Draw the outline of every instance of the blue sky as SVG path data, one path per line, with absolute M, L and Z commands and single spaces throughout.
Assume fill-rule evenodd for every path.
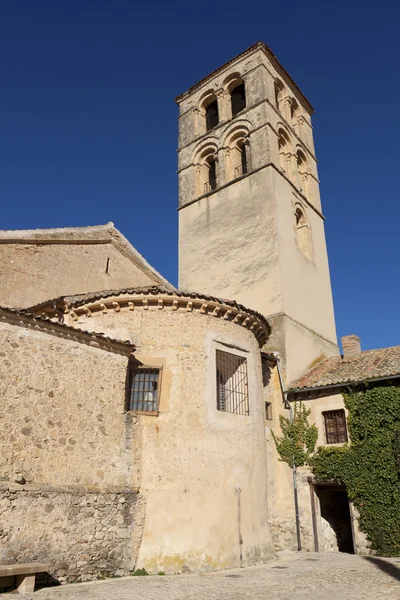
M 165 277 L 177 283 L 177 182 L 176 178 L 177 110 L 173 98 L 198 80 L 258 40 L 265 40 L 317 110 L 313 122 L 330 261 L 338 335 L 358 333 L 364 349 L 400 344 L 400 321 L 397 314 L 400 285 L 398 274 L 400 205 L 398 190 L 399 166 L 399 34 L 400 6 L 395 0 L 378 2 L 351 0 L 272 3 L 258 0 L 248 3 L 235 0 L 197 3 L 159 0 L 145 3 L 128 0 L 4 0 L 0 4 L 0 169 L 1 229 L 14 229 L 101 224 L 112 220 L 130 241 Z

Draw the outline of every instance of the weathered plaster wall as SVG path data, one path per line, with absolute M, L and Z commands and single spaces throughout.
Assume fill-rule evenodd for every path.
M 90 317 L 82 316 L 71 322 L 80 327 L 101 330 L 110 335 L 124 338 L 129 337 L 139 346 L 134 356 L 146 365 L 163 365 L 159 417 L 141 415 L 142 439 L 141 492 L 146 499 L 146 516 L 143 539 L 137 564 L 155 573 L 161 570 L 168 572 L 180 571 L 185 564 L 191 569 L 206 569 L 239 566 L 241 553 L 243 564 L 254 564 L 271 555 L 272 547 L 268 524 L 268 502 L 267 469 L 264 437 L 263 396 L 259 347 L 251 332 L 227 320 L 184 310 L 158 309 L 156 305 L 148 310 L 140 309 L 102 312 L 92 310 Z M 215 352 L 216 343 L 226 344 L 226 351 L 243 351 L 248 358 L 250 416 L 244 416 L 216 411 Z M 239 539 L 240 525 L 242 544 Z
M 274 202 L 272 190 L 272 181 L 268 170 L 264 169 L 253 175 L 198 201 L 180 211 L 179 232 L 180 247 L 179 263 L 180 289 L 197 290 L 213 295 L 234 299 L 264 314 L 282 311 L 282 305 Z
M 0 327 L 0 430 L 0 535 L 1 539 L 0 562 L 7 563 L 39 560 L 49 564 L 51 574 L 70 581 L 80 577 L 88 579 L 98 576 L 101 572 L 126 574 L 135 564 L 142 533 L 144 501 L 137 493 L 140 476 L 140 436 L 137 417 L 124 412 L 126 370 L 128 357 L 23 327 L 1 322 Z
M 0 244 L 0 269 L 2 280 L 0 295 L 0 304 L 20 308 L 29 307 L 46 300 L 64 295 L 70 295 L 105 289 L 111 289 L 130 286 L 141 286 L 152 285 L 158 281 L 142 271 L 110 243 L 96 244 L 48 244 L 44 245 L 26 244 Z M 108 273 L 106 273 L 109 258 Z

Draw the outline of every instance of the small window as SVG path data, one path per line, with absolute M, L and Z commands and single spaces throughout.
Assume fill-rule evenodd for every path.
M 218 103 L 217 100 L 215 100 L 209 104 L 206 109 L 206 129 L 207 131 L 211 129 L 212 129 L 218 125 L 219 121 Z
M 133 365 L 129 367 L 129 383 L 127 407 L 127 411 L 134 411 L 150 413 L 158 413 L 159 405 L 159 395 L 160 369 L 155 368 L 137 367 Z
M 325 429 L 325 434 L 326 444 L 330 444 L 343 443 L 348 441 L 345 412 L 343 409 L 324 412 L 323 413 Z
M 265 419 L 268 420 L 272 420 L 272 403 L 267 401 L 265 403 Z
M 216 162 L 214 158 L 213 158 L 208 161 L 209 166 L 208 177 L 208 182 L 209 190 L 215 190 L 217 186 L 216 179 Z
M 217 409 L 221 411 L 244 415 L 249 415 L 248 387 L 247 366 L 247 361 L 244 357 L 218 350 L 216 352 L 216 380 L 217 402 Z
M 246 107 L 245 84 L 240 84 L 235 87 L 231 93 L 231 101 L 232 117 L 236 116 L 240 112 Z

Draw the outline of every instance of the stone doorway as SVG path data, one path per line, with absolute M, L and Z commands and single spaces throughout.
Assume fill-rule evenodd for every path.
M 345 486 L 334 484 L 312 484 L 312 495 L 313 493 L 312 503 L 314 538 L 316 551 L 334 551 L 347 553 L 351 554 L 355 554 L 354 535 L 352 513 Z M 316 504 L 318 507 L 318 512 L 316 509 Z

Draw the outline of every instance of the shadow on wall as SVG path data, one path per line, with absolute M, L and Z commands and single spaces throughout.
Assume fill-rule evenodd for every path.
M 372 563 L 377 567 L 395 579 L 395 580 L 400 581 L 400 567 L 398 567 L 391 562 L 384 559 L 370 556 L 363 556 L 364 559 Z M 399 564 L 400 563 L 400 559 L 398 559 Z

